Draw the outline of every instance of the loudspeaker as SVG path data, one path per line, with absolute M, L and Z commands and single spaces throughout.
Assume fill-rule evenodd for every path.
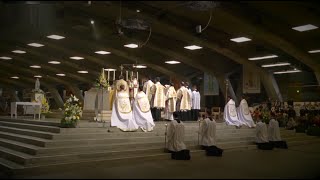
M 201 25 L 197 25 L 199 26 L 196 26 L 196 31 L 197 33 L 201 33 L 202 29 L 201 30 Z

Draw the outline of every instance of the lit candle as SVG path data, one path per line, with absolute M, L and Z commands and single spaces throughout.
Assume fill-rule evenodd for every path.
M 115 79 L 115 70 L 113 76 L 113 82 Z
M 128 81 L 128 71 L 126 71 L 126 81 Z
M 108 69 L 108 79 L 107 79 L 109 82 L 110 71 Z

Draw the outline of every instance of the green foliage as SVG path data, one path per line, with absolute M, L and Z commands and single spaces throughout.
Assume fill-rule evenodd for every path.
M 64 127 L 75 127 L 77 123 L 78 120 L 80 120 L 80 118 L 82 115 L 82 109 L 81 104 L 79 101 L 79 99 L 72 95 L 71 96 L 65 103 L 64 106 L 64 116 L 61 121 L 61 126 Z

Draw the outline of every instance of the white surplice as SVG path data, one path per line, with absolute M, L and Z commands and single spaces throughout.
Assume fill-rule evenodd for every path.
M 214 119 L 212 121 L 208 118 L 207 118 L 203 120 L 202 120 L 200 128 L 200 145 L 205 146 L 215 146 L 216 144 L 216 123 Z
M 193 91 L 192 94 L 192 105 L 191 109 L 196 109 L 200 110 L 200 93 L 197 91 Z
M 167 136 L 168 140 L 167 146 L 168 150 L 176 152 L 179 151 L 186 149 L 186 146 L 184 142 L 184 131 L 185 133 L 184 125 L 182 121 L 181 120 L 179 124 L 176 120 L 174 120 L 169 123 L 168 128 Z
M 235 105 L 235 103 L 231 98 L 225 106 L 224 109 L 224 119 L 227 125 L 231 125 L 240 126 L 241 124 L 239 120 L 237 115 L 237 111 Z
M 240 119 L 241 124 L 245 125 L 249 127 L 254 127 L 256 126 L 254 122 L 250 113 L 248 105 L 246 100 L 244 99 L 242 99 L 238 108 L 237 109 L 238 115 L 239 121 Z
M 263 122 L 259 121 L 256 125 L 256 143 L 264 143 L 269 142 L 268 137 L 268 132 L 266 124 Z
M 279 125 L 278 121 L 274 120 L 276 119 L 272 119 L 269 121 L 268 132 L 268 137 L 269 141 L 281 141 L 281 139 Z
M 135 99 L 133 103 L 133 118 L 134 120 L 140 128 L 144 131 L 152 131 L 155 124 L 152 117 L 150 109 L 150 105 L 148 99 L 146 95 L 143 91 L 139 91 L 141 92 L 138 92 Z
M 143 88 L 143 90 L 147 96 L 150 104 L 151 104 L 152 95 L 151 91 L 151 87 L 155 84 L 150 80 L 149 80 L 145 82 Z
M 124 91 L 119 91 L 121 92 L 118 92 L 115 98 L 113 105 L 111 119 L 111 126 L 115 126 L 117 127 L 123 131 L 134 131 L 138 129 L 138 125 L 136 123 L 133 118 L 131 105 L 128 93 Z
M 173 86 L 171 86 L 167 88 L 166 95 L 166 102 L 165 115 L 165 119 L 172 120 L 174 120 L 173 114 L 176 110 L 176 104 L 177 94 Z

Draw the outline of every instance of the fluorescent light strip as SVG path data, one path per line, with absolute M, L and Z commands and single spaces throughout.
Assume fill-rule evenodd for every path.
M 41 66 L 37 65 L 32 65 L 29 67 L 34 68 L 41 68 Z
M 40 47 L 45 46 L 43 44 L 35 43 L 31 43 L 27 45 L 35 47 Z
M 272 73 L 275 74 L 281 74 L 292 73 L 303 72 L 300 70 L 290 70 L 286 71 L 279 71 Z
M 193 50 L 202 49 L 202 47 L 195 45 L 192 45 L 188 46 L 183 47 L 186 49 Z
M 181 62 L 177 61 L 165 61 L 165 63 L 170 64 L 179 64 Z
M 304 25 L 291 28 L 293 29 L 300 32 L 307 31 L 315 29 L 319 28 L 318 27 L 311 24 L 306 24 L 308 25 Z
M 15 53 L 22 54 L 26 53 L 26 51 L 19 50 L 15 50 L 11 52 Z
M 64 74 L 55 74 L 58 76 L 67 76 Z
M 95 53 L 104 55 L 107 54 L 111 54 L 111 52 L 105 51 L 96 51 Z
M 62 62 L 56 61 L 50 61 L 47 63 L 54 64 L 60 64 Z
M 65 37 L 57 35 L 51 35 L 49 36 L 46 37 L 52 39 L 58 40 L 66 38 Z
M 260 66 L 263 67 L 270 67 L 283 66 L 290 65 L 290 63 L 284 62 L 278 62 L 280 63 L 271 64 L 267 64 Z
M 116 71 L 116 69 L 103 69 L 106 71 Z
M 14 79 L 19 79 L 19 77 L 17 76 L 14 76 L 10 78 Z
M 84 74 L 88 73 L 88 71 L 76 71 L 79 73 Z
M 0 56 L 0 59 L 7 60 L 11 60 L 13 58 L 9 57 L 2 56 L 1 58 Z
M 38 75 L 33 76 L 36 78 L 42 78 L 42 76 Z
M 240 37 L 231 39 L 230 40 L 238 43 L 242 42 L 251 41 L 251 39 L 244 37 Z
M 320 50 L 312 50 L 307 52 L 311 53 L 319 53 L 320 51 Z
M 279 57 L 276 55 L 270 55 L 268 56 L 257 57 L 251 58 L 247 58 L 250 60 L 256 60 L 267 59 Z
M 138 45 L 136 44 L 126 44 L 128 45 L 124 45 L 124 47 L 133 48 L 138 48 Z
M 135 66 L 132 67 L 136 68 L 147 68 L 147 66 L 143 65 L 139 65 Z
M 70 59 L 78 60 L 85 59 L 82 57 L 73 56 L 75 57 L 70 57 Z

